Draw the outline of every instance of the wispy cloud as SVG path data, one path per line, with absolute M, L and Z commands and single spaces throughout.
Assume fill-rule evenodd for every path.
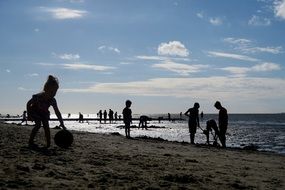
M 85 70 L 102 71 L 107 71 L 111 70 L 116 69 L 116 67 L 108 66 L 99 65 L 91 64 L 78 63 L 66 64 L 62 64 L 46 63 L 36 63 L 36 64 L 44 66 L 50 66 L 57 67 L 65 69 L 76 70 Z
M 249 19 L 248 24 L 248 25 L 257 26 L 270 26 L 271 24 L 271 20 L 267 18 L 265 18 L 255 15 L 254 15 Z
M 201 70 L 201 69 L 209 67 L 206 65 L 192 65 L 177 63 L 170 61 L 164 61 L 164 62 L 152 65 L 153 68 L 158 68 L 174 72 L 180 74 L 178 75 L 187 76 L 191 73 L 194 73 L 202 71 Z
M 158 47 L 157 51 L 158 55 L 163 55 L 178 56 L 185 57 L 189 56 L 189 52 L 187 48 L 186 48 L 184 44 L 183 44 L 179 41 L 171 41 L 167 43 L 161 43 Z
M 55 56 L 63 60 L 69 60 L 74 61 L 80 59 L 80 55 L 78 54 L 69 54 L 65 53 L 65 54 L 56 55 L 55 53 Z
M 275 0 L 274 3 L 274 12 L 276 17 L 280 18 L 285 20 L 285 0 Z
M 9 69 L 4 70 L 8 73 L 11 73 L 11 70 Z
M 26 76 L 31 77 L 38 77 L 40 75 L 37 73 L 29 73 L 31 74 L 27 74 Z
M 223 24 L 223 20 L 221 18 L 217 17 L 213 17 L 209 19 L 209 22 L 213 25 L 218 26 Z
M 231 38 L 225 38 L 223 41 L 230 44 L 234 45 L 234 48 L 243 52 L 244 53 L 267 53 L 278 54 L 283 52 L 283 50 L 282 46 L 278 46 L 274 47 L 270 46 L 265 47 L 261 47 L 255 46 L 253 42 L 252 41 L 248 39 L 239 38 L 235 38 L 229 37 Z
M 82 89 L 63 89 L 64 92 L 93 93 L 120 94 L 142 96 L 156 96 L 163 97 L 161 96 L 177 97 L 204 98 L 210 100 L 218 98 L 225 100 L 230 100 L 234 99 L 238 96 L 240 100 L 244 99 L 248 101 L 253 100 L 265 98 L 270 99 L 270 98 L 275 99 L 285 96 L 285 92 L 283 88 L 285 85 L 285 80 L 276 78 L 262 78 L 240 77 L 207 77 L 205 78 L 156 78 L 144 81 L 137 81 L 122 83 L 101 83 Z
M 256 62 L 260 60 L 258 59 L 247 56 L 238 54 L 227 53 L 223 52 L 209 51 L 208 50 L 208 55 L 211 56 L 216 57 L 220 57 L 233 59 L 247 61 Z
M 229 67 L 221 68 L 221 70 L 227 71 L 235 75 L 236 76 L 244 76 L 249 72 L 265 72 L 277 70 L 281 70 L 281 68 L 279 64 L 266 62 L 265 63 L 257 64 L 251 67 Z
M 99 51 L 104 52 L 107 50 L 108 51 L 114 52 L 118 54 L 120 54 L 121 51 L 117 48 L 116 48 L 109 46 L 101 45 L 103 46 L 98 47 L 98 49 Z
M 205 18 L 204 17 L 204 13 L 203 12 L 200 12 L 196 13 L 196 16 L 201 19 Z
M 222 25 L 224 21 L 223 20 L 221 17 L 211 17 L 207 16 L 205 12 L 202 11 L 197 13 L 196 12 L 196 16 L 201 19 L 205 21 L 210 23 L 212 25 L 217 26 Z
M 52 18 L 61 20 L 68 19 L 79 19 L 85 17 L 88 12 L 84 10 L 79 10 L 66 8 L 58 7 L 60 8 L 55 8 L 41 7 L 41 10 L 45 12 L 47 12 L 51 14 Z

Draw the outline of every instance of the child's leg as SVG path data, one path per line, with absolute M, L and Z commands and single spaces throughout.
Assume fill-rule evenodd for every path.
M 43 121 L 43 126 L 45 133 L 46 142 L 46 146 L 47 148 L 50 147 L 50 140 L 51 142 L 50 137 L 50 130 L 48 120 L 44 120 L 46 121 Z
M 35 126 L 32 130 L 31 135 L 30 133 L 29 145 L 33 145 L 34 143 L 34 139 L 36 135 L 36 134 L 40 128 L 41 126 L 41 121 L 37 120 L 39 121 L 35 121 Z

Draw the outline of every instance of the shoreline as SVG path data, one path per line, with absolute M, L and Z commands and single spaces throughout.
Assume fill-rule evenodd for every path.
M 59 130 L 51 129 L 52 143 L 51 147 L 47 152 L 28 149 L 27 144 L 32 127 L 26 127 L 0 123 L 0 159 L 1 168 L 0 173 L 0 188 L 7 189 L 19 188 L 24 189 L 37 189 L 41 188 L 52 189 L 85 189 L 89 188 L 104 189 L 177 189 L 181 188 L 188 189 L 283 189 L 285 185 L 285 156 L 276 153 L 244 150 L 229 148 L 224 149 L 201 145 L 191 145 L 187 143 L 175 142 L 149 138 L 139 138 L 127 139 L 123 136 L 116 134 L 102 134 L 86 132 L 72 131 L 75 141 L 70 149 L 62 149 L 56 146 L 53 141 L 54 134 Z M 42 128 L 37 136 L 37 143 L 45 144 Z

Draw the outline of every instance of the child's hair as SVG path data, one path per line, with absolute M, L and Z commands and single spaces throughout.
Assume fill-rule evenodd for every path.
M 59 87 L 59 83 L 57 78 L 51 75 L 49 75 L 47 80 L 44 86 L 44 89 L 43 89 L 45 92 L 49 90 L 50 88 L 54 88 L 58 89 Z

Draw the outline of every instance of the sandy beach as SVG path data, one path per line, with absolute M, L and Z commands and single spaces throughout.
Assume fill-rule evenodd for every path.
M 74 138 L 74 142 L 71 148 L 67 149 L 58 148 L 52 141 L 52 146 L 47 150 L 42 149 L 32 150 L 28 148 L 27 144 L 32 126 L 20 126 L 0 123 L 0 130 L 0 189 L 285 189 L 285 156 L 272 153 L 232 149 L 221 149 L 206 146 L 141 138 L 129 139 L 117 134 L 98 134 L 72 131 Z M 43 129 L 37 136 L 37 143 L 41 146 L 45 145 Z M 52 139 L 58 130 L 51 129 Z

